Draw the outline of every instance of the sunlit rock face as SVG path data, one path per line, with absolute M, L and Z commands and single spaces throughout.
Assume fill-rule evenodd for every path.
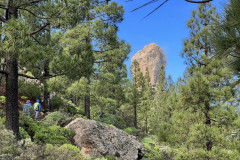
M 139 64 L 140 69 L 143 74 L 145 75 L 146 71 L 146 68 L 148 68 L 151 82 L 152 86 L 155 86 L 158 80 L 160 71 L 162 65 L 166 67 L 166 56 L 162 49 L 156 44 L 154 43 L 150 43 L 152 44 L 147 45 L 141 50 L 136 53 L 132 58 L 131 60 L 131 64 L 133 64 L 133 61 L 136 60 Z
M 76 135 L 74 137 L 74 144 L 80 148 L 83 153 L 88 155 L 92 157 L 101 157 L 105 156 L 110 155 L 126 160 L 138 160 L 142 158 L 143 156 L 143 149 L 144 145 L 138 141 L 137 141 L 135 137 L 129 134 L 122 130 L 105 125 L 93 120 L 86 120 L 82 118 L 77 118 L 67 125 L 65 128 L 75 131 Z

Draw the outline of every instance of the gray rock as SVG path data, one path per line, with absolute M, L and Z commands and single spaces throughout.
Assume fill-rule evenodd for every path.
M 102 124 L 96 121 L 92 120 L 86 120 L 82 118 L 77 118 L 67 125 L 65 128 L 73 130 L 76 134 L 74 138 L 75 144 L 75 145 L 79 147 L 83 153 L 88 155 L 92 157 L 100 157 L 108 155 L 113 155 L 113 156 L 121 158 L 125 160 L 134 160 L 141 159 L 143 156 L 143 149 L 144 145 L 142 143 L 138 142 L 134 136 L 130 135 L 124 131 L 108 126 Z

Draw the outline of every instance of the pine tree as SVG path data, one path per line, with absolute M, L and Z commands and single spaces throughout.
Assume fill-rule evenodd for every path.
M 233 156 L 233 152 L 225 153 L 225 151 L 228 147 L 220 144 L 228 144 L 229 142 L 226 136 L 227 132 L 225 123 L 223 122 L 230 120 L 224 114 L 230 112 L 232 106 L 228 103 L 228 99 L 231 98 L 233 91 L 228 82 L 232 80 L 228 70 L 223 68 L 223 63 L 221 59 L 215 61 L 211 61 L 214 51 L 211 47 L 210 37 L 213 31 L 213 24 L 218 21 L 218 16 L 215 12 L 215 8 L 211 8 L 211 4 L 201 4 L 196 11 L 192 11 L 192 18 L 189 20 L 187 25 L 190 29 L 190 38 L 184 40 L 184 49 L 182 55 L 186 60 L 188 67 L 186 72 L 185 81 L 179 88 L 180 98 L 181 102 L 173 119 L 180 124 L 176 132 L 183 135 L 178 139 L 180 145 L 184 146 L 182 152 L 179 152 L 178 159 L 183 155 L 189 159 L 214 159 L 214 154 L 218 154 L 217 159 L 226 158 Z M 186 143 L 184 145 L 180 144 L 184 142 Z
M 136 60 L 132 63 L 131 67 L 132 79 L 131 88 L 130 90 L 131 94 L 129 96 L 131 105 L 133 106 L 134 112 L 134 127 L 137 128 L 138 128 L 137 111 L 141 102 L 140 101 L 142 97 L 142 92 L 144 85 L 144 78 L 143 73 L 140 71 L 139 64 Z
M 153 89 L 151 84 L 150 81 L 149 71 L 147 67 L 146 70 L 146 72 L 144 78 L 144 82 L 143 87 L 141 93 L 142 91 L 142 96 L 140 100 L 139 108 L 137 112 L 138 112 L 139 125 L 142 130 L 143 130 L 147 133 L 148 133 L 150 125 L 149 125 L 151 114 L 150 112 L 152 104 L 151 105 L 153 98 Z
M 87 4 L 85 0 L 53 1 L 38 0 L 34 1 L 22 0 L 23 1 L 9 0 L 0 0 L 0 9 L 4 11 L 0 17 L 0 21 L 4 24 L 0 31 L 3 39 L 1 47 L 1 52 L 4 58 L 6 58 L 6 71 L 1 70 L 1 73 L 6 75 L 6 128 L 13 131 L 17 139 L 20 138 L 19 133 L 18 114 L 19 116 L 18 107 L 18 76 L 30 77 L 17 72 L 18 71 L 19 63 L 29 60 L 39 59 L 43 58 L 45 54 L 43 53 L 42 48 L 38 43 L 45 34 L 47 27 L 51 25 L 58 33 L 56 36 L 60 41 L 60 45 L 55 48 L 61 56 L 55 59 L 55 62 L 63 62 L 61 67 L 55 63 L 57 65 L 52 68 L 59 68 L 56 70 L 69 76 L 75 77 L 73 70 L 79 72 L 78 78 L 91 71 L 93 64 L 93 57 L 91 53 L 82 51 L 81 50 L 92 46 L 87 45 L 81 41 L 88 31 L 80 30 L 79 24 L 84 22 L 88 8 Z M 29 59 L 29 57 L 35 57 L 33 59 Z
M 215 26 L 216 30 L 213 35 L 211 41 L 215 50 L 215 54 L 216 59 L 220 58 L 224 58 L 227 63 L 228 67 L 233 71 L 235 75 L 239 76 L 240 74 L 240 54 L 239 50 L 240 36 L 239 34 L 240 30 L 240 18 L 239 20 L 240 14 L 240 1 L 236 0 L 229 0 L 229 3 L 225 5 L 224 11 L 224 15 L 220 23 L 219 23 Z
M 173 128 L 172 130 L 173 124 L 171 118 L 173 110 L 176 105 L 176 99 L 174 102 L 174 98 L 176 98 L 175 89 L 174 85 L 171 79 L 171 77 L 167 78 L 166 77 L 165 72 L 165 68 L 166 67 L 162 66 L 159 75 L 159 79 L 156 86 L 156 92 L 154 96 L 154 99 L 151 106 L 151 123 L 150 128 L 152 133 L 157 136 L 159 141 L 163 142 L 167 142 L 174 141 L 172 134 L 173 135 Z
M 100 3 L 97 1 L 88 1 L 87 5 L 85 21 L 86 23 L 81 24 L 70 30 L 74 31 L 64 35 L 69 37 L 63 37 L 61 42 L 64 43 L 71 44 L 71 47 L 78 47 L 83 50 L 89 58 L 79 56 L 80 60 L 75 60 L 71 65 L 75 64 L 74 68 L 82 67 L 84 65 L 77 65 L 80 61 L 84 60 L 85 66 L 91 69 L 89 72 L 81 73 L 82 71 L 86 71 L 86 69 L 79 68 L 79 72 L 73 72 L 69 71 L 70 74 L 65 74 L 71 79 L 71 83 L 77 84 L 82 75 L 87 79 L 87 83 L 84 100 L 85 116 L 90 119 L 90 115 L 100 114 L 99 105 L 101 106 L 101 110 L 110 109 L 110 105 L 112 108 L 117 105 L 111 105 L 112 100 L 117 99 L 118 106 L 121 98 L 120 94 L 121 92 L 121 82 L 123 77 L 126 77 L 125 70 L 126 69 L 123 63 L 127 56 L 130 46 L 123 41 L 120 41 L 117 35 L 118 27 L 116 25 L 122 21 L 123 12 L 123 8 L 115 2 L 110 3 L 104 0 Z M 53 66 L 53 70 L 59 71 L 68 69 L 73 70 L 73 67 L 65 61 L 70 61 L 72 57 L 64 53 L 60 56 L 59 56 L 54 64 L 60 63 L 60 66 L 57 65 Z M 90 107 L 95 108 L 94 114 L 90 113 Z M 76 33 L 77 33 L 82 37 L 76 38 Z M 72 94 L 74 88 L 70 87 Z M 76 43 L 79 38 L 80 43 Z M 62 66 L 62 64 L 67 64 L 66 66 Z M 92 68 L 88 67 L 93 64 Z M 76 91 L 79 88 L 75 88 Z M 106 102 L 102 103 L 106 100 Z

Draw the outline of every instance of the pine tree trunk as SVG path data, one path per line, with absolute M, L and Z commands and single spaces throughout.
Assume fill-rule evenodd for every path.
M 12 55 L 10 55 L 7 61 L 6 68 L 6 70 L 8 73 L 6 77 L 6 127 L 8 130 L 12 130 L 18 141 L 20 139 L 19 130 L 19 118 L 18 99 L 18 66 L 17 59 Z
M 89 91 L 90 83 L 90 78 L 88 75 L 87 80 L 87 86 L 88 86 L 86 95 L 85 96 L 85 115 L 89 120 L 90 118 L 90 89 Z
M 9 54 L 6 64 L 6 70 L 8 74 L 6 76 L 6 127 L 8 130 L 12 130 L 17 140 L 20 140 L 19 129 L 19 117 L 18 98 L 18 67 L 17 56 L 16 58 L 13 54 Z M 7 21 L 11 19 L 17 19 L 18 17 L 18 12 L 17 7 L 14 6 L 14 2 L 13 0 L 9 0 L 7 1 L 8 9 L 6 9 L 6 21 Z
M 50 94 L 48 90 L 48 86 L 46 78 L 43 82 L 44 86 L 44 97 L 43 95 L 44 99 L 43 101 L 44 107 L 44 113 L 48 112 L 49 110 L 49 104 Z M 49 71 L 49 63 L 50 62 L 46 61 L 44 67 L 44 77 L 46 77 L 50 76 Z
M 137 105 L 138 104 L 134 103 L 134 127 L 137 128 Z
M 211 125 L 211 121 L 209 113 L 210 109 L 209 103 L 207 102 L 205 102 L 205 106 L 206 110 L 205 115 L 205 121 L 206 119 L 205 123 L 208 127 L 209 126 Z M 212 149 L 212 140 L 210 139 L 208 139 L 206 143 L 206 145 L 207 151 L 211 151 Z
M 146 116 L 145 125 L 146 125 L 145 130 L 147 134 L 148 132 L 148 118 Z

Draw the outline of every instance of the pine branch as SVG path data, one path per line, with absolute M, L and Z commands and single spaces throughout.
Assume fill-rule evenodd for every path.
M 8 72 L 1 70 L 0 69 L 0 73 L 6 75 L 8 75 Z
M 39 41 L 32 35 L 30 36 L 40 45 L 41 45 Z
M 47 23 L 38 29 L 30 33 L 30 35 L 33 35 L 41 31 L 47 27 L 47 26 L 51 24 L 49 22 Z
M 143 19 L 149 16 L 161 7 L 167 2 L 170 0 L 166 0 L 162 3 L 156 8 L 146 16 L 143 18 Z
M 185 0 L 186 2 L 193 3 L 208 3 L 212 1 L 214 0 L 203 0 L 199 1 L 193 0 Z
M 106 62 L 110 62 L 111 61 L 103 60 L 101 61 L 95 61 L 94 63 L 98 64 Z
M 152 0 L 148 2 L 137 8 L 136 8 L 130 12 L 133 12 L 148 5 L 158 1 L 159 0 Z M 132 1 L 134 0 L 130 0 Z
M 62 76 L 64 74 L 49 75 L 51 76 L 43 77 L 44 76 L 39 77 L 35 77 L 29 76 L 24 74 L 18 73 L 18 77 L 19 76 L 31 79 L 38 79 L 36 80 L 43 79 L 47 79 L 59 76 Z
M 28 12 L 34 16 L 40 19 L 48 19 L 50 18 L 42 17 L 41 17 L 37 15 L 31 11 L 25 8 L 18 8 L 21 10 L 27 11 Z
M 25 3 L 17 7 L 21 7 L 26 6 L 24 7 L 29 6 L 42 2 L 47 0 L 35 0 L 31 1 L 27 3 Z

